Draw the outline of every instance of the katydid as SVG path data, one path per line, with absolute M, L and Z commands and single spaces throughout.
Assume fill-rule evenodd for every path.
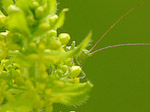
M 150 43 L 127 43 L 112 45 L 101 48 L 94 51 L 93 51 L 96 47 L 107 34 L 118 24 L 121 20 L 127 16 L 137 8 L 145 3 L 147 0 L 145 0 L 141 2 L 129 10 L 117 19 L 108 29 L 99 39 L 93 46 L 90 50 L 86 49 L 83 50 L 80 54 L 73 58 L 74 63 L 75 63 L 80 66 L 82 66 L 82 65 L 87 59 L 88 58 L 91 56 L 92 56 L 97 53 L 104 50 L 117 47 L 126 46 L 143 46 L 150 45 Z M 85 74 L 83 70 L 82 69 L 81 75 L 81 79 L 84 79 L 86 74 Z

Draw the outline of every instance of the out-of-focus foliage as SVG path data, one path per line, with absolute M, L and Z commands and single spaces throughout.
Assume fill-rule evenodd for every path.
M 69 9 L 63 9 L 58 16 L 56 13 L 56 0 L 0 0 L 0 60 L 0 112 L 52 112 L 54 103 L 61 103 L 67 105 L 76 105 L 81 103 L 85 101 L 88 97 L 90 91 L 93 85 L 88 81 L 81 81 L 81 77 L 83 77 L 81 73 L 82 70 L 81 67 L 74 62 L 75 57 L 79 55 L 83 49 L 85 49 L 91 38 L 91 32 L 80 45 L 76 47 L 74 45 L 74 41 L 69 47 L 68 43 L 70 39 L 69 34 L 64 33 L 57 35 L 57 29 L 63 25 L 65 17 L 65 12 Z

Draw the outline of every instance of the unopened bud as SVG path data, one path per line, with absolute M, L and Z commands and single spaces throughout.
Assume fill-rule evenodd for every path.
M 57 35 L 57 31 L 55 30 L 50 30 L 48 33 L 48 37 L 52 38 L 50 37 L 56 37 Z
M 10 5 L 8 9 L 8 12 L 12 13 L 13 12 L 20 12 L 21 11 L 20 8 L 17 7 L 13 5 Z
M 33 9 L 39 7 L 39 3 L 35 1 L 33 1 L 31 5 L 31 9 L 32 7 Z
M 55 50 L 59 49 L 61 46 L 61 42 L 59 40 L 51 39 L 50 38 L 49 45 L 50 49 Z
M 31 26 L 34 25 L 35 21 L 33 16 L 27 16 L 27 20 L 29 25 Z
M 74 82 L 77 83 L 81 82 L 80 81 L 80 78 L 74 78 Z
M 42 31 L 46 31 L 50 29 L 50 24 L 45 22 L 46 23 L 41 23 L 39 26 L 39 30 Z
M 29 45 L 30 49 L 35 50 L 37 46 L 36 45 L 34 42 L 31 42 Z
M 46 89 L 45 94 L 46 92 L 46 95 L 50 96 L 52 92 L 51 89 Z
M 50 22 L 51 24 L 55 23 L 58 19 L 58 17 L 59 16 L 55 15 L 50 18 Z
M 38 46 L 41 51 L 45 50 L 45 48 L 46 48 L 44 43 L 39 43 L 39 46 Z
M 80 66 L 72 66 L 70 69 L 70 76 L 72 77 L 76 77 L 80 74 L 82 69 L 81 68 Z
M 6 21 L 6 17 L 1 15 L 0 16 L 0 29 L 4 28 L 5 26 Z
M 42 17 L 42 16 L 44 12 L 44 8 L 42 7 L 38 7 L 35 12 L 36 18 L 38 18 Z
M 64 63 L 65 64 L 69 66 L 72 66 L 73 62 L 72 64 L 72 60 L 73 59 L 69 58 L 65 60 Z
M 70 39 L 70 35 L 66 33 L 62 33 L 59 35 L 59 39 L 63 45 L 66 45 L 68 43 Z
M 31 54 L 27 56 L 28 59 L 33 60 L 34 60 L 34 61 L 39 59 L 39 56 L 36 54 Z
M 62 65 L 62 67 L 61 68 L 64 73 L 67 71 L 68 67 L 67 65 Z

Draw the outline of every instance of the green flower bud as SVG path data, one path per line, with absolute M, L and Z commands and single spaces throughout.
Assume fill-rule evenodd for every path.
M 6 17 L 1 15 L 0 16 L 0 29 L 4 28 L 5 26 L 6 21 Z
M 41 7 L 38 7 L 35 11 L 36 18 L 41 18 L 44 12 L 44 8 L 40 6 Z
M 14 32 L 15 30 L 15 32 L 22 33 L 24 35 L 29 35 L 30 33 L 30 29 L 29 31 L 28 25 L 26 19 L 25 12 L 19 8 L 13 5 L 12 4 L 9 8 L 9 16 L 7 20 L 7 25 L 8 29 Z
M 70 35 L 66 33 L 61 33 L 59 36 L 59 40 L 61 41 L 62 45 L 66 45 L 69 41 L 70 39 Z
M 45 55 L 44 58 L 44 62 L 48 64 L 52 63 L 50 64 L 55 64 L 59 61 L 58 60 L 55 56 L 48 55 Z
M 17 7 L 13 5 L 10 5 L 8 9 L 8 12 L 11 13 L 16 12 L 20 12 L 21 11 L 20 8 Z
M 67 71 L 68 67 L 67 65 L 63 65 L 62 64 L 61 69 L 64 73 Z
M 56 50 L 60 48 L 61 46 L 61 42 L 58 40 L 54 39 L 50 39 L 49 42 L 49 48 L 53 50 Z
M 80 81 L 80 78 L 74 78 L 74 82 L 77 83 L 81 82 Z
M 6 39 L 7 33 L 8 32 L 3 32 L 1 33 L 0 34 L 0 41 L 2 41 Z M 2 28 L 2 27 L 1 26 L 1 28 Z
M 46 31 L 50 29 L 50 24 L 45 22 L 46 23 L 41 23 L 39 26 L 39 30 L 43 32 L 44 31 Z
M 68 105 L 75 105 L 80 104 L 88 98 L 88 94 L 92 86 L 90 82 L 80 82 L 81 66 L 74 66 L 73 58 L 76 58 L 78 55 L 77 62 L 83 56 L 79 54 L 86 47 L 90 40 L 91 32 L 87 37 L 80 45 L 76 47 L 74 43 L 70 46 L 66 46 L 70 39 L 70 35 L 66 33 L 62 33 L 57 36 L 57 29 L 61 27 L 64 23 L 65 17 L 65 13 L 68 9 L 63 9 L 57 17 L 56 13 L 57 5 L 57 0 L 2 0 L 2 8 L 8 9 L 8 16 L 4 16 L 4 11 L 0 12 L 0 72 L 0 111 L 13 112 L 18 111 L 16 112 L 26 111 L 24 112 L 35 111 L 39 111 L 52 112 L 54 102 L 55 103 L 60 103 Z
M 57 72 L 57 77 L 60 78 L 62 77 L 64 73 L 63 72 L 62 70 L 58 69 Z
M 34 25 L 35 21 L 33 16 L 31 15 L 29 16 L 27 16 L 27 21 L 29 25 L 30 26 Z
M 40 96 L 38 94 L 34 94 L 33 99 L 34 97 L 33 101 L 34 99 L 34 108 L 38 109 L 42 107 L 42 103 L 43 103 L 41 100 Z
M 10 64 L 10 61 L 8 59 L 4 59 L 2 60 L 1 61 L 1 65 L 5 66 L 6 64 L 6 66 Z
M 46 89 L 45 94 L 48 96 L 50 96 L 52 93 L 51 89 Z
M 34 9 L 38 7 L 39 7 L 39 3 L 35 1 L 32 2 L 30 7 L 33 9 Z
M 29 47 L 32 51 L 36 50 L 37 47 L 35 43 L 33 42 L 32 41 L 29 45 Z
M 55 15 L 51 17 L 49 21 L 50 21 L 51 24 L 54 24 L 58 19 L 58 17 L 59 16 Z
M 40 92 L 42 93 L 46 86 L 45 84 L 39 84 L 36 89 Z
M 6 95 L 5 96 L 8 101 L 15 101 L 15 99 L 13 95 L 8 92 L 4 94 Z
M 45 48 L 46 48 L 44 43 L 39 43 L 39 46 L 38 46 L 41 51 L 45 50 Z
M 72 66 L 70 69 L 70 75 L 72 78 L 76 77 L 80 74 L 82 69 L 81 68 L 80 66 Z
M 57 35 L 57 31 L 55 30 L 50 30 L 47 35 L 47 36 L 51 38 L 52 37 L 56 37 Z
M 39 58 L 40 57 L 36 54 L 31 54 L 27 56 L 28 59 L 34 61 L 38 60 Z
M 26 80 L 26 84 L 25 82 L 27 88 L 31 91 L 35 91 L 33 90 L 35 89 L 31 81 L 30 80 Z
M 11 44 L 11 48 L 10 46 L 7 47 L 11 50 L 20 50 L 20 46 L 16 44 Z
M 21 76 L 17 76 L 15 79 L 14 83 L 15 81 L 15 85 L 16 84 L 19 86 L 23 86 L 24 84 L 24 80 Z
M 72 60 L 73 59 L 69 58 L 65 60 L 64 63 L 65 64 L 69 66 L 72 66 L 73 62 L 72 64 Z
M 63 88 L 65 85 L 63 81 L 56 81 L 54 82 L 56 87 L 59 88 Z
M 7 49 L 8 51 L 6 44 L 0 41 L 0 60 L 4 59 L 7 55 Z
M 0 96 L 0 104 L 2 104 L 4 100 L 4 98 L 1 94 Z
M 41 72 L 42 73 L 43 73 L 40 78 L 41 78 L 41 81 L 44 81 L 48 79 L 48 74 L 46 73 Z M 39 73 L 40 73 L 40 72 L 39 72 Z

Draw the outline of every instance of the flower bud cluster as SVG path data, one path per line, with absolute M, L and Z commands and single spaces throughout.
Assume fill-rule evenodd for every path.
M 57 16 L 56 11 L 56 0 L 8 0 L 12 2 L 2 2 L 2 6 L 0 13 L 0 112 L 42 112 L 53 112 L 53 103 L 61 103 L 67 105 L 76 105 L 81 103 L 85 101 L 88 97 L 90 91 L 92 87 L 92 85 L 89 81 L 83 82 L 80 81 L 80 77 L 82 70 L 81 66 L 74 62 L 74 57 L 78 55 L 86 46 L 90 40 L 90 35 L 77 47 L 73 47 L 69 42 L 71 38 L 69 34 L 65 33 L 57 34 L 57 29 L 63 25 L 65 17 L 65 13 L 68 9 L 63 9 Z

